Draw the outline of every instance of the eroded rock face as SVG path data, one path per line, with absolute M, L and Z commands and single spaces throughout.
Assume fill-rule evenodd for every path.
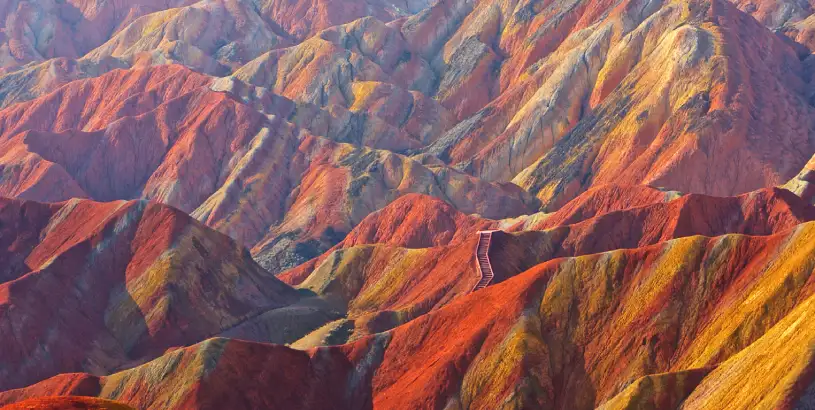
M 764 236 L 784 232 L 806 222 L 815 220 L 815 208 L 788 191 L 781 189 L 760 190 L 737 197 L 719 198 L 693 194 L 683 196 L 651 189 L 652 199 L 646 203 L 608 200 L 624 198 L 625 194 L 640 193 L 644 199 L 650 188 L 608 186 L 587 193 L 566 205 L 563 212 L 500 220 L 490 220 L 464 215 L 435 199 L 413 195 L 401 198 L 381 211 L 370 215 L 333 248 L 316 258 L 280 275 L 281 280 L 340 303 L 348 313 L 346 328 L 350 340 L 387 330 L 444 306 L 469 293 L 480 278 L 473 260 L 478 230 L 504 230 L 493 235 L 490 251 L 495 277 L 492 283 L 499 283 L 537 265 L 554 259 L 645 247 L 675 239 L 703 235 L 713 237 L 733 233 Z M 414 232 L 424 233 L 425 242 L 414 239 Z

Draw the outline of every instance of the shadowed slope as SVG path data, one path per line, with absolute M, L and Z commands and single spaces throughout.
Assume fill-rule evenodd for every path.
M 279 276 L 287 283 L 298 284 L 324 262 L 333 251 L 356 246 L 377 244 L 405 248 L 428 248 L 442 246 L 466 247 L 462 242 L 472 242 L 478 230 L 499 229 L 493 251 L 509 270 L 499 268 L 503 275 L 510 271 L 518 272 L 551 258 L 601 252 L 624 248 L 634 248 L 681 237 L 697 235 L 715 236 L 730 233 L 768 235 L 784 231 L 804 222 L 815 220 L 815 208 L 789 191 L 777 188 L 756 191 L 736 197 L 721 198 L 692 194 L 679 197 L 677 193 L 666 193 L 647 187 L 616 186 L 610 185 L 587 191 L 555 213 L 530 215 L 506 220 L 490 220 L 462 214 L 440 200 L 418 195 L 406 196 L 366 218 L 332 249 L 320 256 Z M 423 232 L 422 241 L 413 236 L 417 232 Z
M 401 197 L 379 211 L 370 214 L 351 230 L 346 237 L 329 251 L 280 276 L 291 283 L 298 283 L 326 259 L 331 251 L 360 245 L 379 244 L 407 248 L 424 248 L 449 245 L 470 239 L 480 230 L 500 229 L 509 231 L 540 230 L 578 222 L 615 211 L 622 211 L 630 208 L 664 202 L 674 198 L 678 193 L 666 193 L 650 187 L 609 185 L 587 191 L 555 213 L 549 214 L 539 213 L 501 220 L 491 220 L 475 215 L 465 215 L 443 200 L 424 195 L 412 194 Z

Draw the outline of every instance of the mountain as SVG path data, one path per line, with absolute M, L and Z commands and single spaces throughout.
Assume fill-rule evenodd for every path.
M 178 55 L 216 56 L 225 69 L 212 71 L 195 58 L 147 58 L 146 64 L 182 63 L 207 73 L 228 75 L 212 82 L 214 89 L 235 94 L 241 102 L 266 114 L 281 114 L 275 101 L 296 105 L 295 125 L 330 139 L 420 156 L 421 160 L 444 163 L 486 181 L 511 181 L 538 197 L 547 210 L 554 210 L 587 189 L 604 184 L 650 185 L 672 190 L 721 196 L 734 195 L 787 182 L 809 159 L 813 112 L 807 99 L 808 68 L 787 38 L 773 33 L 728 2 L 644 2 L 631 0 L 615 2 L 578 1 L 570 8 L 558 2 L 545 6 L 524 3 L 493 5 L 462 1 L 437 3 L 411 16 L 391 21 L 377 14 L 324 29 L 288 46 L 269 39 L 256 51 L 240 54 L 246 48 L 235 44 L 233 52 L 220 53 L 202 45 L 200 51 Z M 231 21 L 235 19 L 263 28 L 260 17 L 236 19 L 235 13 L 264 13 L 244 3 L 229 4 L 212 2 L 145 16 L 130 25 L 138 32 L 149 25 L 161 37 L 129 35 L 126 28 L 108 44 L 81 58 L 89 76 L 132 61 L 135 55 L 162 53 L 167 43 L 179 48 L 177 35 L 188 35 L 191 42 L 209 42 L 212 35 L 196 35 L 196 23 L 214 31 L 220 29 L 195 19 L 193 10 L 218 8 L 229 15 L 217 20 L 251 38 L 270 35 L 244 34 Z M 4 78 L 12 88 L 47 69 L 44 65 L 22 79 L 14 72 Z M 747 176 L 737 171 L 744 167 L 762 170 Z M 183 26 L 189 34 L 168 29 Z
M 388 21 L 417 11 L 428 5 L 424 0 L 414 0 L 401 2 L 373 1 L 362 4 L 352 1 L 333 3 L 325 1 L 294 2 L 238 0 L 211 1 L 173 0 L 102 1 L 98 0 L 36 1 L 10 0 L 0 7 L 0 21 L 4 22 L 3 35 L 0 39 L 0 68 L 8 70 L 33 62 L 38 62 L 57 57 L 78 58 L 87 54 L 97 55 L 113 48 L 148 51 L 161 47 L 154 41 L 163 36 L 166 41 L 178 43 L 177 52 L 199 51 L 206 55 L 226 54 L 253 44 L 268 46 L 282 38 L 300 39 L 326 28 L 370 15 Z M 235 29 L 245 32 L 251 42 L 229 41 L 228 35 Z M 220 36 L 224 42 L 215 48 L 200 46 Z
M 0 389 L 21 387 L 62 372 L 84 371 L 102 373 L 149 360 L 176 346 L 183 346 L 220 333 L 266 312 L 294 305 L 302 299 L 299 294 L 259 267 L 246 251 L 225 236 L 208 229 L 178 210 L 146 201 L 124 201 L 101 203 L 78 199 L 52 205 L 26 201 L 2 199 L 0 205 L 3 268 L 0 272 L 0 343 L 3 347 L 0 357 Z
M 813 407 L 812 318 L 815 139 L 814 39 L 815 5 L 808 0 L 199 0 L 12 0 L 0 3 L 0 404 L 3 408 L 322 409 L 634 409 L 796 409 Z
M 593 184 L 609 182 L 653 185 L 673 190 L 724 196 L 782 183 L 792 176 L 806 163 L 812 134 L 810 122 L 811 109 L 803 93 L 803 69 L 795 53 L 751 18 L 740 13 L 728 2 L 711 2 L 709 6 L 693 7 L 695 3 L 665 9 L 640 29 L 653 28 L 659 37 L 650 39 L 647 33 L 636 33 L 628 37 L 631 41 L 611 52 L 605 70 L 599 72 L 597 90 L 613 90 L 594 106 L 592 118 L 577 124 L 557 145 L 516 177 L 514 181 L 554 207 Z M 632 53 L 643 57 L 642 64 L 623 63 Z M 671 31 L 658 25 L 685 21 Z M 739 61 L 764 61 L 768 64 L 739 65 Z M 745 176 L 741 169 L 762 170 Z M 648 43 L 652 51 L 638 51 Z
M 772 236 L 758 237 L 733 234 L 713 238 L 700 236 L 687 237 L 642 248 L 551 260 L 499 284 L 474 293 L 388 332 L 344 345 L 300 352 L 279 346 L 215 339 L 165 356 L 147 364 L 99 379 L 99 396 L 145 406 L 212 408 L 215 403 L 240 408 L 295 406 L 305 408 L 326 408 L 339 403 L 344 408 L 396 407 L 559 408 L 627 408 L 632 405 L 652 403 L 681 408 L 718 408 L 725 406 L 789 407 L 808 401 L 809 327 L 812 222 Z M 240 376 L 253 372 L 245 363 L 262 368 L 266 362 L 286 363 L 287 372 L 266 372 L 262 378 Z M 235 394 L 234 390 L 217 388 L 240 382 L 247 395 Z M 0 397 L 27 397 L 25 388 Z M 180 371 L 160 372 L 172 361 Z
M 500 217 L 534 210 L 535 199 L 513 185 L 486 182 L 438 164 L 427 164 L 392 152 L 336 142 L 309 134 L 277 115 L 265 115 L 227 93 L 212 91 L 209 78 L 174 64 L 151 68 L 115 71 L 96 78 L 73 82 L 45 96 L 0 111 L 0 148 L 5 153 L 0 159 L 0 191 L 2 195 L 42 201 L 61 201 L 78 196 L 103 201 L 144 198 L 173 205 L 248 246 L 265 266 L 277 271 L 309 259 L 331 246 L 364 217 L 405 193 L 418 192 L 445 198 L 461 210 Z M 122 90 L 112 98 L 105 91 L 109 89 Z
M 0 36 L 0 72 L 12 70 L 33 62 L 39 62 L 56 57 L 78 58 L 106 41 L 111 34 L 138 17 L 173 7 L 189 4 L 192 0 L 172 0 L 100 1 L 96 0 L 42 1 L 10 0 L 0 6 L 0 21 L 4 22 Z

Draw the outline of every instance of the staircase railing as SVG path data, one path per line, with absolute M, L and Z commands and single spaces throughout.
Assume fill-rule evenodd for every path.
M 479 231 L 479 240 L 476 246 L 476 266 L 481 277 L 478 283 L 474 287 L 472 291 L 476 291 L 485 288 L 491 282 L 494 277 L 494 274 L 489 256 L 489 252 L 491 244 L 491 239 L 493 231 Z

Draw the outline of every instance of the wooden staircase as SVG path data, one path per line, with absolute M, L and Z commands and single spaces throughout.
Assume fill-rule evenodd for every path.
M 472 290 L 475 291 L 485 288 L 491 282 L 494 277 L 494 274 L 489 257 L 489 253 L 492 234 L 495 231 L 479 231 L 479 241 L 476 250 L 476 255 L 478 270 L 480 274 L 481 278 Z

